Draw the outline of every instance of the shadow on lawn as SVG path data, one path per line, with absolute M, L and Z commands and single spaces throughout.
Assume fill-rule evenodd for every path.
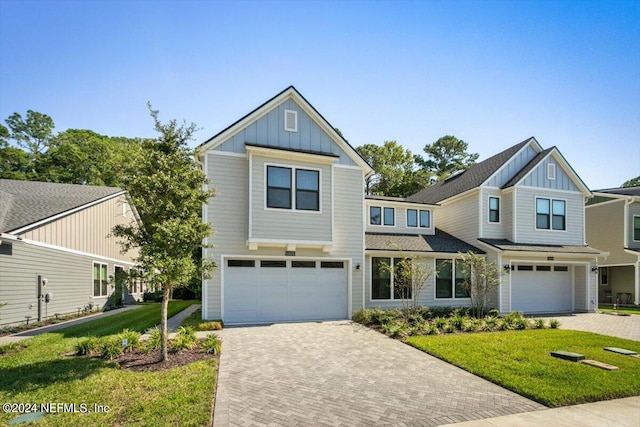
M 94 373 L 97 369 L 108 367 L 112 367 L 113 363 L 98 358 L 76 357 L 64 357 L 66 358 L 7 368 L 5 367 L 0 368 L 0 392 L 5 392 L 14 394 L 26 392 L 51 385 L 55 383 L 65 383 L 86 378 Z

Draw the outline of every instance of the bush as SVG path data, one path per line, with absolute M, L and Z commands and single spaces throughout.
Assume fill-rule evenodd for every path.
M 534 322 L 534 327 L 537 329 L 543 329 L 545 328 L 545 324 L 543 319 L 535 319 Z
M 453 315 L 452 315 L 449 320 L 449 324 L 453 326 L 456 330 L 462 330 L 463 327 L 465 322 L 465 316 L 461 314 L 457 313 Z
M 555 329 L 556 329 L 560 326 L 560 322 L 556 319 L 552 319 L 551 321 L 550 319 L 550 328 Z
M 529 325 L 529 321 L 527 319 L 520 317 L 521 318 L 516 318 L 513 323 L 513 325 L 514 329 L 519 330 L 523 330 L 528 329 Z
M 430 325 L 424 332 L 428 335 L 435 335 L 439 334 L 440 331 L 439 330 L 435 325 Z
M 381 324 L 390 323 L 403 318 L 403 314 L 401 310 L 396 308 L 394 308 L 390 309 L 382 310 L 382 314 L 379 317 L 379 319 Z
M 218 321 L 210 321 L 206 322 L 203 322 L 197 325 L 196 329 L 199 331 L 207 331 L 218 330 L 222 330 L 222 322 Z
M 180 327 L 177 332 L 175 337 L 170 343 L 170 349 L 172 352 L 176 352 L 187 349 L 192 349 L 197 345 L 197 340 L 194 329 L 190 327 Z
M 499 317 L 499 310 L 495 308 L 493 308 L 489 310 L 488 315 L 491 317 Z
M 134 350 L 138 348 L 140 343 L 140 332 L 134 331 L 128 329 L 124 329 L 118 336 L 121 342 L 125 339 L 127 340 L 127 345 L 124 351 L 130 351 Z
M 102 344 L 101 354 L 103 358 L 111 360 L 118 357 L 122 355 L 123 353 L 122 343 L 118 336 L 113 336 L 105 340 Z
M 222 347 L 221 341 L 217 335 L 211 334 L 204 340 L 200 344 L 200 352 L 208 354 L 216 354 L 220 352 Z
M 428 307 L 427 307 L 422 306 L 417 308 L 417 313 L 419 313 L 422 318 L 426 320 L 432 319 L 434 316 L 432 310 Z
M 477 331 L 479 327 L 479 323 L 474 319 L 467 318 L 464 322 L 462 328 L 465 332 L 475 332 Z
M 0 355 L 3 354 L 4 354 L 10 351 L 18 349 L 19 347 L 18 343 L 14 342 L 13 342 L 2 345 L 0 345 Z
M 141 346 L 141 352 L 147 353 L 160 348 L 161 344 L 161 330 L 155 327 L 145 331 L 149 336 L 148 340 Z
M 449 322 L 447 322 L 444 326 L 443 331 L 446 333 L 452 333 L 456 331 L 456 329 L 454 325 Z
M 143 293 L 143 301 L 146 302 L 161 302 L 162 300 L 162 291 L 148 291 Z
M 100 348 L 102 343 L 100 337 L 89 337 L 81 340 L 77 343 L 75 347 L 76 355 L 82 356 L 96 354 Z
M 430 308 L 430 312 L 432 317 L 446 317 L 452 314 L 453 310 L 453 308 L 448 306 L 444 306 L 440 307 L 432 307 Z
M 433 324 L 436 328 L 441 329 L 443 329 L 447 324 L 448 323 L 446 318 L 442 317 L 437 317 L 433 320 Z
M 373 314 L 371 309 L 361 308 L 362 309 L 357 309 L 353 314 L 352 319 L 354 322 L 359 323 L 364 325 L 368 325 L 372 323 L 372 314 Z
M 490 316 L 485 316 L 484 321 L 482 326 L 482 330 L 487 331 L 491 331 L 496 330 L 499 322 L 499 317 L 488 315 Z

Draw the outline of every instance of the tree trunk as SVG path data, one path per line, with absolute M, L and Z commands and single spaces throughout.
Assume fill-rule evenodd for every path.
M 167 325 L 168 305 L 170 294 L 169 287 L 165 286 L 163 289 L 163 297 L 161 311 L 161 361 L 166 361 L 168 358 L 168 330 Z

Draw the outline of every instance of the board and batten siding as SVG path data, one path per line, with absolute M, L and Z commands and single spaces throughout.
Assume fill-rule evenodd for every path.
M 628 208 L 627 228 L 628 238 L 628 242 L 629 248 L 640 249 L 640 241 L 634 239 L 634 216 L 640 216 L 640 202 L 635 202 L 630 204 Z
M 444 204 L 437 209 L 437 228 L 441 229 L 450 234 L 472 245 L 476 245 L 479 231 L 478 229 L 479 201 L 478 203 L 479 191 L 449 203 Z
M 355 165 L 355 163 L 332 139 L 295 101 L 288 99 L 232 136 L 215 148 L 216 151 L 240 153 L 245 153 L 245 143 L 257 144 L 290 149 L 308 150 L 332 153 L 340 156 L 338 163 L 348 165 Z M 298 132 L 284 131 L 284 114 L 285 110 L 297 111 L 298 127 Z
M 101 308 L 106 302 L 107 297 L 93 297 L 93 261 L 100 262 L 108 265 L 108 275 L 113 276 L 115 262 L 40 246 L 24 242 L 12 242 L 10 250 L 7 243 L 3 243 L 3 249 L 0 253 L 0 303 L 6 303 L 0 314 L 0 324 L 22 323 L 26 320 L 25 316 L 31 316 L 31 322 L 37 321 L 38 312 L 37 289 L 37 276 L 40 275 L 48 280 L 48 284 L 43 288 L 43 293 L 52 293 L 52 298 L 46 309 L 43 301 L 42 316 L 54 317 L 55 313 L 62 314 L 77 313 L 79 308 L 83 308 L 92 302 Z M 112 293 L 114 288 L 108 287 L 108 294 Z
M 516 194 L 516 216 L 517 220 L 515 241 L 523 243 L 573 245 L 584 245 L 584 201 L 582 193 L 548 191 L 542 188 L 518 186 Z M 566 230 L 544 230 L 536 229 L 536 198 L 546 198 L 566 201 Z
M 516 155 L 505 165 L 486 183 L 487 186 L 499 188 L 503 186 L 533 159 L 538 153 L 529 145 Z
M 572 180 L 558 163 L 553 156 L 548 156 L 545 160 L 541 162 L 526 176 L 522 182 L 524 186 L 547 188 L 552 189 L 568 191 L 579 191 L 577 187 Z M 552 180 L 548 179 L 547 170 L 549 164 L 555 165 L 556 178 Z
M 622 198 L 608 203 L 590 205 L 585 208 L 586 226 L 586 236 L 587 244 L 592 247 L 609 253 L 606 259 L 599 262 L 600 266 L 627 264 L 631 264 L 637 261 L 636 257 L 624 251 L 624 206 L 625 202 Z
M 331 241 L 332 237 L 331 221 L 332 211 L 331 191 L 332 173 L 332 166 L 284 159 L 268 158 L 253 155 L 252 160 L 252 222 L 251 239 L 282 239 L 320 241 Z M 272 209 L 266 208 L 266 165 L 274 165 L 295 168 L 320 170 L 320 212 L 308 211 L 298 211 L 294 209 Z M 296 189 L 292 188 L 292 194 Z
M 127 201 L 124 194 L 66 216 L 19 234 L 19 237 L 65 248 L 115 259 L 119 259 L 130 262 L 137 256 L 137 249 L 130 250 L 127 254 L 123 255 L 120 251 L 121 247 L 118 243 L 119 239 L 111 235 L 113 227 L 117 225 L 125 225 L 135 221 L 133 214 L 127 202 L 125 217 L 123 214 L 123 206 Z

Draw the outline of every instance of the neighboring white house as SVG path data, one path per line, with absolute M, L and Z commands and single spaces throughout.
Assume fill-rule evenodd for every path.
M 102 308 L 113 290 L 109 279 L 134 266 L 135 250 L 123 255 L 115 237 L 109 235 L 116 224 L 126 224 L 137 220 L 135 212 L 129 205 L 125 191 L 118 188 L 1 179 L 0 184 L 0 304 L 7 304 L 0 309 L 0 325 L 26 322 L 28 316 L 31 322 L 65 314 L 75 313 L 88 307 Z M 124 297 L 141 299 L 142 287 L 134 283 Z
M 254 323 L 280 321 L 346 319 L 359 307 L 400 307 L 401 297 L 395 294 L 391 277 L 381 267 L 403 254 L 418 255 L 441 272 L 428 280 L 418 303 L 425 305 L 468 306 L 470 301 L 461 284 L 463 277 L 455 261 L 463 251 L 487 255 L 509 271 L 492 303 L 505 313 L 516 309 L 531 312 L 593 310 L 597 302 L 594 275 L 590 273 L 599 252 L 584 245 L 584 199 L 592 195 L 555 148 L 543 151 L 533 137 L 438 185 L 428 188 L 406 199 L 364 196 L 364 179 L 374 171 L 294 87 L 289 87 L 198 147 L 198 158 L 217 194 L 203 209 L 204 218 L 217 229 L 203 255 L 219 265 L 212 279 L 203 281 L 203 319 L 222 319 L 227 323 Z
M 640 187 L 630 187 L 598 190 L 594 191 L 594 198 L 590 200 L 586 207 L 586 215 L 587 243 L 610 253 L 604 262 L 600 262 L 599 281 L 599 297 L 601 302 L 640 305 Z

